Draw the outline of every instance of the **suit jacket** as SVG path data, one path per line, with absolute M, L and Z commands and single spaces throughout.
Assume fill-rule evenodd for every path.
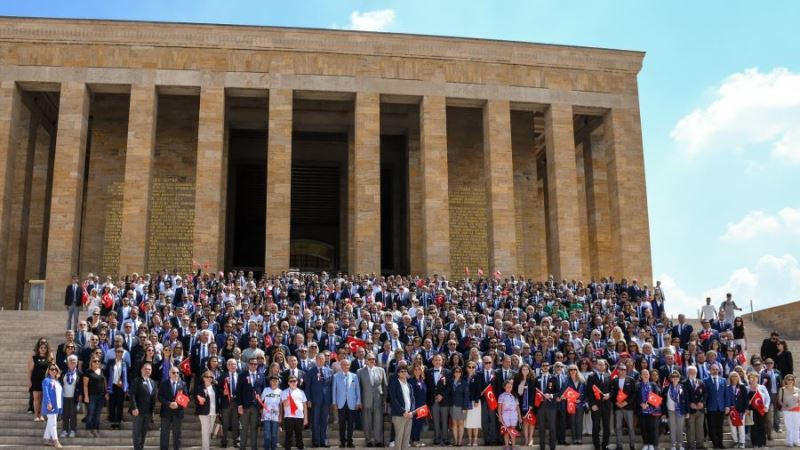
M 388 385 L 385 370 L 379 366 L 375 365 L 372 369 L 375 380 L 373 385 L 372 379 L 370 375 L 370 368 L 366 366 L 356 371 L 361 391 L 362 403 L 365 408 L 377 409 L 381 409 L 384 402 Z
M 439 369 L 440 373 L 438 384 L 435 381 L 434 372 L 435 368 L 427 369 L 425 372 L 425 377 L 428 396 L 427 403 L 432 406 L 436 401 L 436 396 L 440 395 L 444 398 L 439 402 L 440 406 L 451 406 L 452 400 L 449 395 L 450 393 L 449 384 L 451 380 L 451 374 L 449 370 L 443 367 Z
M 74 305 L 80 307 L 82 302 L 82 298 L 84 294 L 84 290 L 81 283 L 77 283 L 77 288 L 74 290 L 72 284 L 67 285 L 65 292 L 65 300 L 64 302 L 65 306 L 70 306 Z
M 203 381 L 201 380 L 195 389 L 195 406 L 195 415 L 208 415 L 210 411 L 210 402 Z M 222 390 L 219 384 L 216 383 L 211 386 L 215 394 L 215 402 L 216 412 L 219 413 L 222 407 Z M 201 398 L 205 399 L 204 405 L 200 405 L 197 399 Z
M 151 415 L 153 414 L 159 390 L 159 387 L 156 381 L 151 378 L 148 380 L 150 387 L 149 391 L 142 377 L 137 377 L 131 385 L 129 393 L 130 400 L 129 413 L 132 413 L 133 410 L 138 409 L 140 415 Z
M 333 370 L 325 366 L 322 367 L 312 366 L 306 374 L 306 386 L 308 399 L 312 403 L 312 407 L 317 407 L 328 408 L 333 402 L 332 392 L 333 376 Z
M 334 375 L 332 392 L 333 400 L 339 410 L 346 406 L 351 410 L 355 410 L 361 403 L 361 393 L 357 377 L 353 372 L 348 372 L 347 375 L 340 371 Z
M 681 328 L 679 333 L 679 325 L 672 326 L 672 336 L 676 336 L 680 338 L 681 346 L 684 348 L 689 341 L 693 328 L 690 324 L 686 323 Z
M 775 386 L 773 386 L 772 377 L 768 374 L 769 370 L 762 370 L 759 376 L 759 384 L 760 384 L 766 387 L 768 392 L 772 393 L 774 387 L 777 394 L 782 386 L 782 374 L 777 369 L 773 369 L 775 382 Z
M 239 372 L 237 370 L 232 374 L 234 379 L 231 383 L 228 372 L 223 371 L 219 375 L 216 381 L 220 388 L 222 400 L 221 398 L 220 408 L 224 409 L 232 406 L 234 407 L 238 406 L 237 400 L 237 396 Z M 227 389 L 228 395 L 225 394 Z
M 691 403 L 700 403 L 705 401 L 705 383 L 700 378 L 695 378 L 694 383 L 693 383 L 687 378 L 684 384 L 686 388 L 687 394 L 687 401 L 689 404 L 689 413 L 693 413 L 695 412 L 702 411 L 703 408 L 691 408 Z
M 456 387 L 455 380 L 449 380 L 449 391 L 448 395 L 451 400 L 452 406 L 460 408 L 464 410 L 472 409 L 472 403 L 470 399 L 470 382 L 461 377 Z
M 172 391 L 172 382 L 169 378 L 162 381 L 159 387 L 158 393 L 158 397 L 161 404 L 160 415 L 162 417 L 171 417 L 182 419 L 184 415 L 184 409 L 179 404 L 177 409 L 170 409 L 169 404 L 175 400 L 178 392 L 182 392 L 188 396 L 189 394 L 188 388 L 182 380 L 177 381 L 175 395 Z
M 331 349 L 331 341 L 333 341 L 333 345 L 337 350 L 341 345 L 342 339 L 339 335 L 335 334 L 332 335 L 324 334 L 320 340 L 319 345 L 320 351 L 327 350 Z
M 495 393 L 499 398 L 500 393 L 504 392 L 503 386 L 506 380 L 504 373 L 506 370 L 501 368 L 494 371 L 495 375 L 494 384 L 493 388 Z M 509 369 L 510 374 L 509 374 L 508 378 L 513 379 L 516 373 L 513 369 Z
M 662 398 L 663 396 L 662 411 L 667 414 L 668 408 L 667 403 L 670 396 L 675 403 L 675 409 L 679 415 L 683 416 L 691 412 L 689 408 L 689 393 L 685 385 L 679 382 L 674 388 L 671 383 L 662 388 Z
M 596 405 L 600 407 L 610 406 L 611 396 L 608 401 L 601 398 L 599 401 L 595 398 L 594 391 L 594 386 L 598 387 L 602 393 L 610 393 L 611 383 L 609 375 L 604 373 L 598 376 L 597 372 L 593 372 L 587 377 L 586 388 L 586 397 L 590 407 Z
M 297 387 L 304 391 L 306 390 L 305 381 L 305 372 L 298 367 L 295 369 L 297 374 L 298 382 Z M 290 375 L 290 369 L 285 369 L 281 374 L 281 389 L 288 389 L 289 385 L 288 384 L 288 379 Z
M 391 416 L 403 416 L 404 412 L 408 412 L 405 407 L 402 387 L 398 378 L 393 378 L 392 382 L 389 385 L 390 411 Z M 413 388 L 410 381 L 408 381 L 409 395 L 410 399 L 411 411 L 414 411 L 416 402 Z
M 535 382 L 534 393 L 536 388 L 537 389 L 541 390 L 543 394 L 549 394 L 553 395 L 553 399 L 549 400 L 545 399 L 543 403 L 539 406 L 542 408 L 558 408 L 560 403 L 557 399 L 561 394 L 566 386 L 566 381 L 563 387 L 561 381 L 558 376 L 548 373 L 539 375 Z
M 722 377 L 717 376 L 718 385 L 714 383 L 714 378 L 710 377 L 705 380 L 705 397 L 704 402 L 708 412 L 715 412 L 724 411 L 724 409 L 727 405 L 726 401 L 727 381 Z
M 260 395 L 265 386 L 265 378 L 263 374 L 256 372 L 253 383 L 250 379 L 250 371 L 244 371 L 239 374 L 239 378 L 237 381 L 237 394 L 239 405 L 245 408 L 252 407 L 258 407 L 260 406 L 256 398 L 256 396 Z
M 739 384 L 738 386 L 730 385 L 727 387 L 726 398 L 726 404 L 730 407 L 734 407 L 739 413 L 743 415 L 747 408 L 747 386 L 744 384 Z

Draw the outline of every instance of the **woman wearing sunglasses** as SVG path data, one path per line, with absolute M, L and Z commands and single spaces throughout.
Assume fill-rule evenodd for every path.
M 42 394 L 41 411 L 47 416 L 47 422 L 43 438 L 44 440 L 44 445 L 62 448 L 58 440 L 57 427 L 58 416 L 61 412 L 62 408 L 62 387 L 58 380 L 60 375 L 60 369 L 55 364 L 51 364 L 47 371 L 47 375 L 42 383 Z

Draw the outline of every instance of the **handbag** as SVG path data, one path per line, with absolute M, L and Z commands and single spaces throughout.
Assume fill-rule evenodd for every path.
M 752 414 L 753 414 L 752 410 L 748 410 L 747 412 L 746 410 L 744 425 L 746 426 L 750 426 L 754 425 L 753 417 Z

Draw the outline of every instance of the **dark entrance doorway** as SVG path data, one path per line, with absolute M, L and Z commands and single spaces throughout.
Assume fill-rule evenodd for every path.
M 347 135 L 338 133 L 296 132 L 293 139 L 292 168 L 290 266 L 305 271 L 336 271 L 345 264 L 342 244 L 345 229 L 347 188 Z
M 262 272 L 264 267 L 266 223 L 265 207 L 266 203 L 266 172 L 265 151 L 267 144 L 267 136 L 265 131 L 244 130 L 231 130 L 229 144 L 228 211 L 227 243 L 226 266 L 234 270 L 251 270 L 258 274 Z

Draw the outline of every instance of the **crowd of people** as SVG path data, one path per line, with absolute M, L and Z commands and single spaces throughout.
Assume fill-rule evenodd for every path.
M 102 410 L 107 409 L 109 427 L 119 429 L 123 421 L 131 420 L 133 448 L 142 449 L 158 405 L 161 449 L 180 448 L 185 413 L 193 412 L 200 424 L 202 448 L 207 449 L 217 437 L 221 447 L 276 449 L 281 431 L 285 450 L 304 448 L 304 430 L 310 428 L 310 446 L 328 448 L 328 428 L 338 426 L 338 447 L 354 448 L 354 435 L 362 433 L 366 447 L 395 447 L 503 445 L 505 450 L 534 443 L 535 434 L 542 449 L 591 441 L 595 449 L 635 447 L 635 433 L 641 433 L 642 449 L 653 450 L 666 432 L 673 448 L 723 448 L 723 427 L 729 427 L 735 447 L 765 447 L 775 431 L 786 428 L 786 446 L 800 445 L 800 389 L 796 387 L 791 352 L 775 331 L 756 353 L 748 347 L 744 323 L 730 294 L 717 311 L 704 310 L 700 329 L 695 329 L 681 313 L 675 321 L 665 313 L 666 300 L 659 282 L 652 288 L 633 280 L 606 278 L 585 283 L 551 278 L 540 282 L 498 274 L 453 280 L 437 275 L 429 277 L 289 273 L 257 279 L 250 273 L 209 273 L 199 270 L 182 276 L 176 271 L 103 280 L 91 274 L 82 281 L 76 275 L 65 289 L 65 307 L 68 312 L 66 339 L 54 350 L 45 338 L 36 343 L 30 364 L 31 411 L 35 421 L 46 421 L 45 444 L 57 446 L 78 433 L 78 411 L 85 407 L 85 433 L 99 438 Z M 421 438 L 426 427 L 433 430 L 433 441 Z M 393 424 L 385 434 L 384 418 Z

